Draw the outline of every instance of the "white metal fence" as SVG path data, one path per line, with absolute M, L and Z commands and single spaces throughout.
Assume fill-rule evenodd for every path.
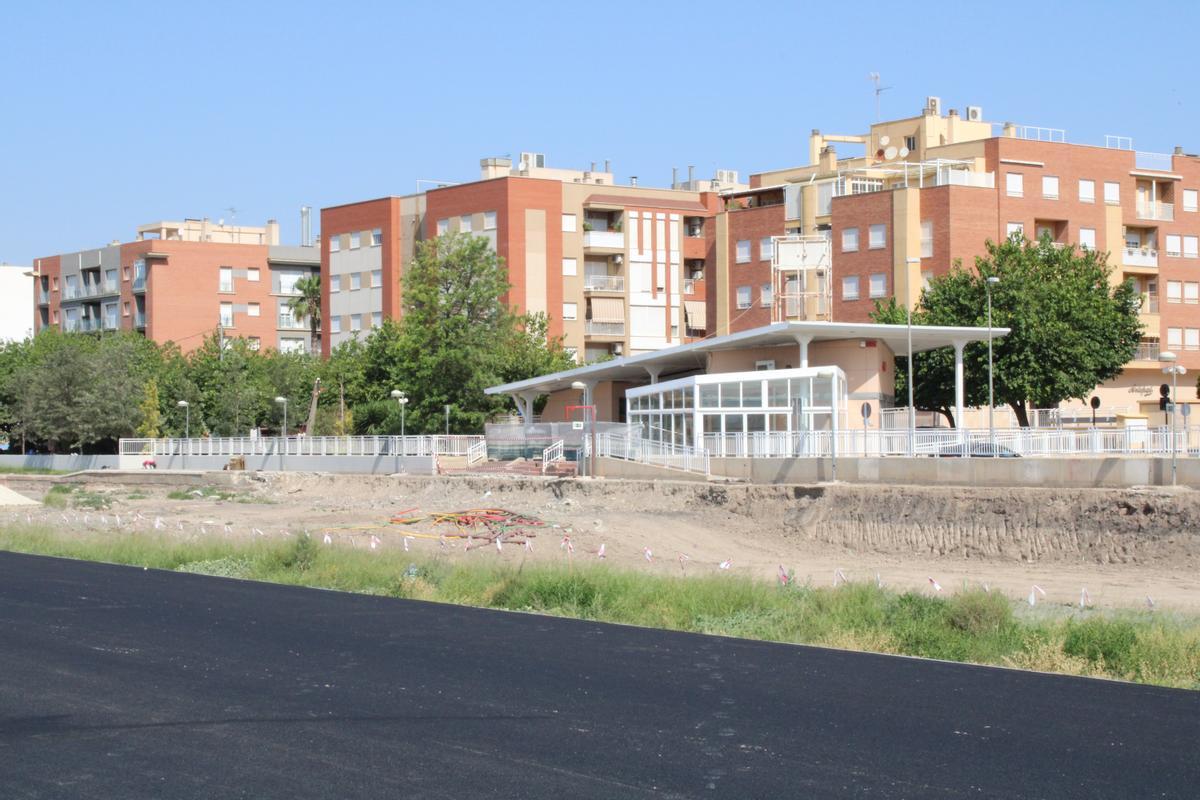
M 707 475 L 711 474 L 709 452 L 691 447 L 647 440 L 642 438 L 631 429 L 631 434 L 610 433 L 597 434 L 596 451 L 598 456 L 617 458 Z
M 290 437 L 212 437 L 183 439 L 171 438 L 150 439 L 146 438 L 120 439 L 119 448 L 120 455 L 167 456 L 177 455 L 226 457 L 262 455 L 320 456 L 465 456 L 474 445 L 485 444 L 484 436 L 361 436 L 339 437 L 294 436 Z
M 561 438 L 542 451 L 542 472 L 545 473 L 549 464 L 559 461 L 565 461 L 564 442 Z

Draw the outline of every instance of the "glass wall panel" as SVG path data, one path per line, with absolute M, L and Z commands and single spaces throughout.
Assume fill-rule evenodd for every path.
M 721 408 L 737 408 L 741 406 L 741 382 L 729 382 L 720 384 L 721 390 Z
M 762 382 L 757 380 L 752 381 L 747 381 L 742 384 L 742 403 L 744 407 L 760 408 L 762 405 Z
M 718 384 L 704 384 L 700 386 L 700 403 L 702 408 L 717 408 L 719 405 Z
M 788 405 L 788 384 L 787 380 L 771 380 L 767 382 L 768 384 L 768 405 L 774 407 L 784 407 Z

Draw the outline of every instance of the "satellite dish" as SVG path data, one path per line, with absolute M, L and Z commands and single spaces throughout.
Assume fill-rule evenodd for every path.
M 906 157 L 911 153 L 907 147 L 902 147 L 899 151 L 899 155 L 902 159 Z
M 890 142 L 890 137 L 886 135 L 882 135 L 879 139 L 879 144 L 882 146 L 887 146 Z
M 897 148 L 893 146 L 888 146 L 885 151 L 885 160 L 892 160 L 896 158 L 897 154 Z

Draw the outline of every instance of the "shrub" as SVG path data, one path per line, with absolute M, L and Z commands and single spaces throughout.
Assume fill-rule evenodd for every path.
M 951 626 L 960 631 L 973 635 L 995 634 L 1005 632 L 1015 627 L 1015 622 L 1010 601 L 998 593 L 994 594 L 977 590 L 961 593 L 948 600 L 948 621 Z
M 508 578 L 492 597 L 492 605 L 508 609 L 569 610 L 585 614 L 593 609 L 599 594 L 597 586 L 587 578 L 575 573 L 562 574 L 539 573 L 526 576 L 515 576 Z
M 1138 636 L 1135 628 L 1129 621 L 1105 619 L 1101 617 L 1093 617 L 1082 622 L 1070 621 L 1067 626 L 1063 643 L 1063 652 L 1070 656 L 1081 657 L 1093 663 L 1121 674 L 1127 674 L 1136 665 L 1131 662 Z

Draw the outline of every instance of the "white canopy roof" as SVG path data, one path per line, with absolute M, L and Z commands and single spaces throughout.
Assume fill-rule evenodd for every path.
M 812 343 L 852 339 L 873 339 L 885 342 L 895 354 L 907 353 L 907 326 L 866 323 L 813 322 L 781 322 L 736 333 L 580 367 L 486 389 L 486 394 L 519 394 L 523 392 L 547 393 L 570 388 L 573 382 L 629 381 L 642 383 L 648 379 L 648 369 L 665 374 L 705 369 L 709 352 L 791 344 L 806 338 Z M 972 327 L 912 326 L 912 350 L 918 352 L 988 339 L 988 329 Z M 1011 329 L 996 327 L 991 329 L 992 336 L 998 338 L 1008 334 Z

